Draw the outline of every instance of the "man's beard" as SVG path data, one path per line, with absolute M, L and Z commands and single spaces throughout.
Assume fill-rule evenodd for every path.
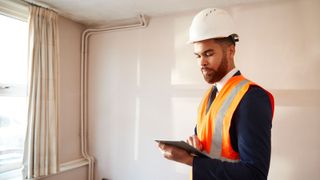
M 226 55 L 227 54 L 223 53 L 222 61 L 221 62 L 217 70 L 216 70 L 209 68 L 203 68 L 202 73 L 205 80 L 206 81 L 210 84 L 211 84 L 215 83 L 219 81 L 228 73 L 227 70 L 228 64 L 227 60 Z M 205 74 L 203 72 L 203 70 L 208 71 L 210 71 Z

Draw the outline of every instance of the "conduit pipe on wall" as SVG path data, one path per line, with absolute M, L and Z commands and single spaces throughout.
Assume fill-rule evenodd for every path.
M 145 16 L 141 13 L 138 18 L 139 18 L 139 23 L 126 25 L 117 26 L 105 28 L 95 28 L 97 29 L 91 28 L 87 29 L 82 33 L 81 44 L 81 116 L 81 150 L 83 157 L 87 160 L 89 165 L 88 172 L 88 180 L 93 180 L 94 178 L 94 163 L 95 161 L 93 156 L 89 155 L 88 150 L 88 61 L 88 44 L 89 38 L 91 35 L 103 32 L 107 32 L 125 29 L 128 29 L 143 28 L 148 26 Z

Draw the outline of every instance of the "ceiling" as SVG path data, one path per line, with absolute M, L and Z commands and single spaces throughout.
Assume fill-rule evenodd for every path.
M 105 25 L 111 22 L 120 21 L 120 20 L 136 18 L 140 13 L 152 18 L 153 17 L 171 14 L 198 10 L 209 7 L 220 7 L 220 8 L 249 3 L 271 1 L 269 0 L 24 0 L 42 6 L 52 8 L 60 14 L 80 23 L 90 26 Z

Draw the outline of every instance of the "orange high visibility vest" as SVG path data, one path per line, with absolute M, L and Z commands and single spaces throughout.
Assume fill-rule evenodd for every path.
M 231 123 L 232 117 L 238 105 L 245 94 L 251 85 L 256 85 L 256 84 L 246 79 L 241 75 L 237 76 L 234 76 L 226 83 L 212 103 L 210 108 L 206 114 L 206 109 L 207 105 L 210 95 L 211 90 L 208 90 L 204 98 L 200 104 L 198 111 L 197 131 L 197 135 L 201 142 L 206 152 L 211 158 L 218 159 L 223 160 L 221 161 L 238 162 L 239 160 L 239 154 L 232 148 L 229 131 Z M 274 103 L 273 96 L 267 91 L 266 91 L 269 96 L 272 107 L 272 113 L 274 108 Z

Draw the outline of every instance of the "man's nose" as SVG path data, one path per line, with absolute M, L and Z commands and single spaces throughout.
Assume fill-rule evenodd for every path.
M 201 67 L 209 65 L 208 64 L 207 58 L 203 57 L 200 57 L 199 59 L 200 65 Z

